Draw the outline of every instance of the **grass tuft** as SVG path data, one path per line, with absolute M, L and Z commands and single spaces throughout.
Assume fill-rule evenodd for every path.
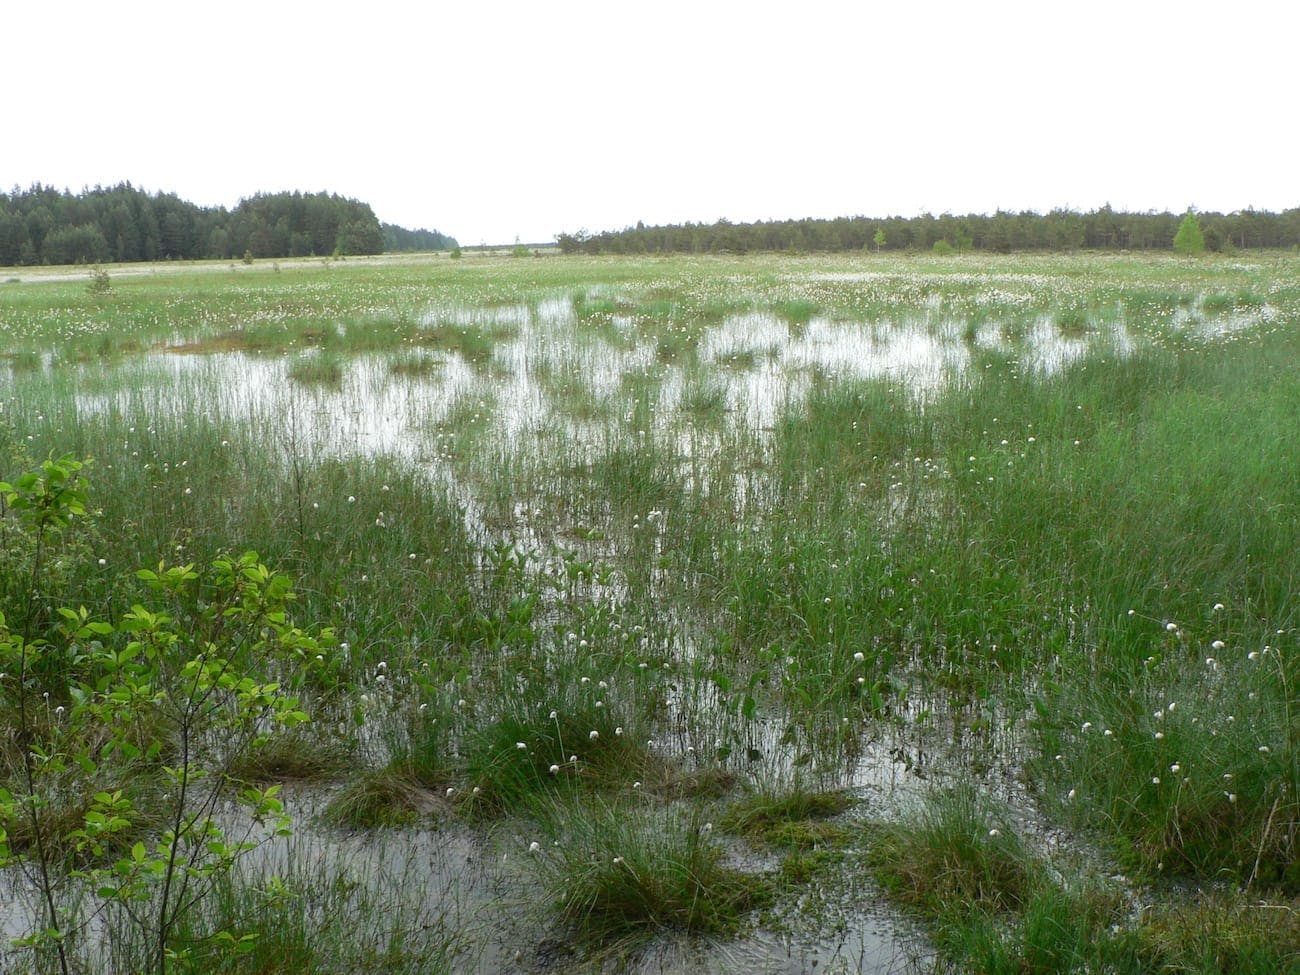
M 759 792 L 732 803 L 719 818 L 719 829 L 773 846 L 792 849 L 808 849 L 826 843 L 841 841 L 847 837 L 848 831 L 844 827 L 823 822 L 846 811 L 852 804 L 851 798 L 842 792 L 808 792 L 798 785 L 786 794 Z
M 624 719 L 615 707 L 571 702 L 533 717 L 515 709 L 485 726 L 470 730 L 465 747 L 465 772 L 470 788 L 459 795 L 459 808 L 475 816 L 490 816 L 517 810 L 519 804 L 578 789 L 616 790 L 632 779 L 642 779 L 660 764 L 646 747 L 644 736 L 636 733 L 630 718 Z
M 341 388 L 344 374 L 344 365 L 335 353 L 327 351 L 321 351 L 312 354 L 295 358 L 288 368 L 287 375 L 291 381 L 304 385 L 312 385 L 336 389 Z
M 267 740 L 239 756 L 239 762 L 226 771 L 234 778 L 249 782 L 318 782 L 336 779 L 354 767 L 354 757 L 350 748 L 338 742 L 322 741 L 312 733 L 309 726 L 302 730 L 297 729 L 272 735 Z
M 1221 975 L 1267 975 L 1300 972 L 1300 903 L 1293 901 L 1256 901 L 1239 894 L 1219 891 L 1200 895 L 1185 903 L 1166 903 L 1149 910 L 1140 932 L 1141 956 L 1151 970 L 1190 972 Z
M 375 770 L 370 770 L 353 779 L 328 802 L 321 817 L 326 824 L 353 829 L 409 826 L 444 807 L 439 796 L 424 785 L 407 769 L 398 764 Z
M 866 859 L 883 885 L 899 900 L 928 917 L 941 917 L 956 904 L 991 912 L 1019 909 L 1033 889 L 1037 867 L 1022 840 L 1010 826 L 1005 812 L 971 786 L 963 785 L 949 791 L 931 793 L 904 821 L 877 826 Z
M 627 950 L 660 931 L 673 930 L 712 935 L 733 934 L 740 928 L 745 912 L 770 902 L 773 893 L 768 879 L 724 866 L 720 847 L 711 838 L 711 824 L 701 822 L 698 812 L 686 820 L 673 812 L 600 805 L 578 809 L 556 805 L 546 815 L 559 845 L 541 845 L 530 852 L 536 870 L 555 907 L 558 920 L 584 949 Z

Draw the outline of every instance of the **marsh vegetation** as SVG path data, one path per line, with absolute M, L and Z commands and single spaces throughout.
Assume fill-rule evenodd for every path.
M 209 968 L 217 948 L 233 971 L 443 971 L 639 966 L 694 971 L 1285 971 L 1299 964 L 1296 548 L 1300 538 L 1300 266 L 1291 255 L 1253 254 L 1234 259 L 1090 256 L 424 260 L 113 277 L 107 292 L 78 281 L 16 282 L 0 288 L 0 479 L 9 484 L 0 518 L 0 812 L 5 970 Z M 222 835 L 179 902 L 157 881 L 177 836 L 202 822 Z M 60 479 L 41 463 L 59 457 L 80 492 L 58 520 L 30 514 Z M 171 667 L 126 650 L 147 629 L 189 654 Z M 202 780 L 203 809 L 176 798 L 177 768 Z M 194 705 L 198 672 L 214 689 Z

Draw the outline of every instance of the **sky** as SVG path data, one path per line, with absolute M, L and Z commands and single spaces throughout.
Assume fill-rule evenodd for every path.
M 442 231 L 467 245 L 546 242 L 559 233 L 670 223 L 1072 209 L 1185 210 L 1285 209 L 1300 206 L 1300 78 L 1294 65 L 1300 6 L 1288 0 L 1218 2 L 945 0 L 732 2 L 660 0 L 316 2 L 223 0 L 219 3 L 10 1 L 0 17 L 0 189 L 43 184 L 71 190 L 122 183 L 226 208 L 257 192 L 326 191 L 368 202 L 382 222 Z

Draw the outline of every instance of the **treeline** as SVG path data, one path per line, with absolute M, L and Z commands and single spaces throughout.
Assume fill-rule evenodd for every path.
M 400 252 L 450 250 L 458 246 L 456 240 L 437 231 L 424 229 L 410 230 L 394 225 L 385 223 L 381 225 L 384 241 L 384 251 L 389 252 Z
M 201 207 L 168 193 L 148 193 L 126 183 L 108 188 L 97 187 L 75 194 L 39 185 L 0 196 L 0 265 L 64 264 L 166 260 L 299 257 L 313 255 L 355 255 L 380 253 L 385 249 L 386 235 L 369 204 L 331 194 L 284 193 L 256 195 L 239 203 L 234 209 Z
M 1165 212 L 1125 213 L 1106 207 L 1084 213 L 1062 208 L 1045 214 L 1033 212 L 905 217 L 812 219 L 748 223 L 719 222 L 646 227 L 643 223 L 623 230 L 589 234 L 584 231 L 557 234 L 557 243 L 564 253 L 615 254 L 664 253 L 744 253 L 754 251 L 820 251 L 881 250 L 885 251 L 978 250 L 1005 253 L 1013 251 L 1065 251 L 1085 249 L 1170 249 L 1183 215 Z M 1196 214 L 1209 251 L 1224 251 L 1236 248 L 1288 248 L 1300 246 L 1300 212 L 1299 208 L 1277 213 L 1253 210 Z

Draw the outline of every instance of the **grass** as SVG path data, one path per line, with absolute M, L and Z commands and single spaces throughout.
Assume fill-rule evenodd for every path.
M 334 740 L 324 740 L 311 730 L 293 729 L 272 735 L 240 757 L 240 761 L 228 768 L 227 772 L 234 778 L 255 783 L 278 782 L 327 782 L 341 777 L 354 766 L 354 750 L 345 743 Z
M 724 866 L 720 849 L 711 838 L 712 824 L 701 822 L 698 814 L 683 820 L 675 813 L 648 812 L 643 809 L 599 805 L 583 809 L 552 807 L 547 818 L 557 842 L 530 849 L 531 862 L 554 907 L 556 920 L 579 947 L 605 955 L 616 955 L 633 949 L 660 931 L 673 930 L 710 935 L 735 934 L 748 911 L 770 902 L 772 890 L 764 878 Z
M 1076 971 L 1149 971 L 1139 961 L 1128 925 L 1124 900 L 1114 888 L 1087 876 L 1057 879 L 1012 826 L 1007 810 L 967 783 L 931 793 L 901 820 L 871 827 L 866 860 L 885 891 L 931 924 L 943 964 L 952 970 L 1008 973 Z
M 1145 917 L 1140 939 L 1140 955 L 1153 969 L 1202 973 L 1206 975 L 1263 975 L 1267 973 L 1300 971 L 1300 914 L 1294 901 L 1262 901 L 1219 890 L 1200 894 L 1186 902 L 1169 903 L 1152 908 Z
M 337 389 L 341 388 L 344 376 L 344 365 L 338 358 L 328 353 L 320 352 L 311 355 L 295 358 L 288 368 L 287 376 L 293 381 L 305 385 L 317 385 Z
M 322 814 L 323 821 L 328 824 L 349 829 L 409 826 L 445 807 L 440 794 L 434 792 L 412 771 L 399 765 L 391 765 L 381 769 L 368 771 L 351 779 L 341 791 L 331 797 Z
M 756 792 L 732 803 L 718 819 L 719 828 L 768 845 L 785 848 L 804 849 L 841 839 L 846 835 L 845 828 L 823 822 L 844 812 L 852 806 L 852 799 L 842 792 L 808 792 L 796 783 L 796 787 L 786 792 Z
M 475 815 L 496 814 L 525 807 L 540 799 L 577 789 L 611 790 L 624 786 L 629 779 L 645 779 L 660 763 L 646 747 L 644 733 L 634 715 L 611 701 L 608 706 L 589 692 L 578 700 L 551 698 L 537 708 L 510 707 L 494 721 L 471 730 L 464 745 L 466 790 L 461 794 L 462 807 Z M 552 701 L 556 707 L 543 710 Z
M 469 362 L 481 365 L 490 361 L 497 343 L 515 337 L 518 328 L 508 323 L 494 323 L 486 327 L 473 327 L 450 324 L 439 324 L 426 327 L 416 332 L 412 339 L 416 344 L 450 352 L 457 353 Z
M 1298 810 L 1293 800 L 1295 756 L 1289 730 L 1294 703 L 1282 679 L 1289 669 L 1278 648 L 1248 653 L 1204 646 L 1205 660 L 1188 661 L 1172 635 L 1151 648 L 1165 651 L 1134 675 L 1097 675 L 1092 683 L 1073 687 L 1042 708 L 1043 743 L 1061 758 L 1042 765 L 1042 778 L 1051 784 L 1062 815 L 1117 837 L 1118 853 L 1134 868 L 1152 875 L 1211 875 L 1251 886 L 1280 887 L 1294 892 L 1300 879 L 1295 864 Z M 1068 710 L 1073 716 L 1088 715 L 1069 727 L 1051 718 Z
M 1072 889 L 1047 883 L 1033 892 L 1014 917 L 1006 919 L 978 915 L 946 925 L 940 933 L 941 944 L 957 970 L 1016 975 L 1073 971 L 1142 973 L 1167 969 L 1151 966 L 1135 949 L 1133 936 L 1126 929 L 1123 901 L 1104 890 Z
M 373 867 L 348 862 L 335 855 L 312 854 L 291 847 L 281 866 L 247 866 L 220 880 L 202 901 L 200 910 L 187 917 L 185 929 L 177 939 L 185 953 L 181 963 L 196 970 L 233 975 L 268 975 L 272 973 L 359 973 L 379 970 L 412 975 L 438 975 L 459 970 L 469 952 L 455 908 L 411 887 L 411 861 L 392 856 L 392 865 Z M 136 969 L 141 946 L 127 938 L 111 941 L 111 968 L 118 972 Z M 214 938 L 216 932 L 229 932 L 230 940 Z
M 791 325 L 807 325 L 820 311 L 819 307 L 813 302 L 805 299 L 795 299 L 777 303 L 773 308 L 774 312 L 782 319 Z
M 338 782 L 337 820 L 355 827 L 409 820 L 436 806 L 517 831 L 542 809 L 628 808 L 646 849 L 657 830 L 686 845 L 680 817 L 704 800 L 719 802 L 718 825 L 784 852 L 791 877 L 823 876 L 854 859 L 842 823 L 801 802 L 835 794 L 890 742 L 908 775 L 1022 774 L 1045 826 L 1077 832 L 1139 884 L 1212 883 L 1282 903 L 1296 889 L 1296 545 L 1300 537 L 1300 460 L 1290 444 L 1300 397 L 1300 276 L 1292 256 L 1189 262 L 1146 256 L 696 258 L 383 261 L 113 275 L 112 294 L 93 299 L 80 281 L 8 283 L 0 294 L 0 353 L 11 366 L 0 402 L 0 479 L 51 453 L 94 454 L 92 520 L 46 557 L 37 598 L 29 598 L 31 552 L 0 509 L 0 611 L 49 635 L 56 605 L 118 606 L 135 568 L 250 548 L 297 577 L 296 619 L 336 625 L 341 643 L 305 679 L 305 703 L 353 758 Z M 1107 931 L 1109 895 L 1039 882 L 1059 865 L 974 826 L 993 813 L 970 796 L 947 796 L 875 843 L 901 871 L 892 883 L 942 931 L 957 900 L 982 905 L 953 928 L 954 956 L 984 965 L 1105 967 L 1079 947 L 1085 933 Z M 249 778 L 329 775 L 332 747 L 272 739 L 284 752 L 239 772 Z M 773 781 L 808 783 L 791 794 L 737 796 L 759 765 Z M 0 680 L 0 724 L 12 766 L 12 678 Z M 1204 965 L 1173 952 L 1171 935 L 1145 956 L 1154 965 Z M 1266 927 L 1265 914 L 1244 912 L 1225 944 Z M 1102 949 L 1122 971 L 1138 949 L 1120 939 Z M 1159 930 L 1154 918 L 1134 922 L 1137 941 Z
M 941 917 L 953 910 L 995 913 L 1018 910 L 1029 900 L 1038 876 L 1038 866 L 1016 830 L 1011 827 L 1007 813 L 970 786 L 960 786 L 952 790 L 933 793 L 906 818 L 896 823 L 883 824 L 874 830 L 866 859 L 885 888 L 901 901 L 929 917 Z
M 435 357 L 422 354 L 410 354 L 390 362 L 389 370 L 394 375 L 415 379 L 426 379 L 437 375 L 444 366 L 444 361 Z

